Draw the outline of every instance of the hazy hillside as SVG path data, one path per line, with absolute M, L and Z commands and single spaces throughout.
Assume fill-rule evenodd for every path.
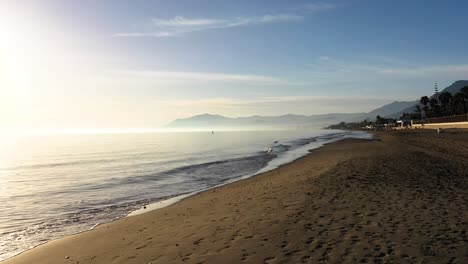
M 377 116 L 397 118 L 403 113 L 410 113 L 414 111 L 415 107 L 419 102 L 419 100 L 413 101 L 396 101 L 383 106 L 367 113 L 334 113 L 318 115 L 295 115 L 291 114 L 279 116 L 256 116 L 232 118 L 219 115 L 206 114 L 198 115 L 182 119 L 177 119 L 166 126 L 168 128 L 189 129 L 203 129 L 240 128 L 238 129 L 255 128 L 310 127 L 322 127 L 341 122 L 349 122 L 360 121 L 364 119 L 373 120 Z M 455 82 L 451 85 L 440 92 L 446 91 L 455 94 L 462 88 L 468 84 L 468 80 L 461 80 Z
M 439 92 L 448 92 L 452 94 L 453 95 L 457 93 L 464 87 L 468 85 L 468 80 L 459 80 L 457 81 L 456 81 L 451 85 L 447 87 L 441 91 Z M 414 112 L 415 107 L 419 104 L 419 100 L 417 100 L 414 104 L 401 110 L 394 113 L 388 116 L 389 117 L 397 118 L 401 116 L 402 113 L 410 113 Z M 431 97 L 434 95 L 428 95 L 427 96 Z M 425 95 L 421 95 L 421 97 L 423 96 Z
M 370 118 L 374 118 L 378 115 L 385 117 L 392 115 L 409 107 L 411 107 L 418 103 L 418 101 L 396 101 L 389 104 L 385 105 L 370 112 L 368 114 Z
M 290 114 L 281 116 L 256 116 L 232 118 L 218 115 L 204 114 L 182 119 L 176 119 L 165 127 L 172 128 L 204 128 L 209 129 L 232 128 L 261 128 L 304 127 L 321 127 L 336 123 L 343 121 L 353 121 L 362 120 L 368 114 L 364 113 L 331 113 L 333 114 L 313 115 L 309 116 L 301 115 L 294 115 Z
M 444 92 L 448 92 L 452 94 L 456 94 L 457 93 L 464 87 L 468 85 L 468 80 L 460 80 L 453 83 L 453 84 L 441 91 Z

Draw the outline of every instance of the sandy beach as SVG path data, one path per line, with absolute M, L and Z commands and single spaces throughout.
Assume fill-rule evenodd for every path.
M 468 263 L 468 133 L 459 129 L 438 135 L 434 130 L 412 130 L 376 134 L 376 140 L 347 139 L 315 150 L 308 156 L 269 172 L 195 195 L 169 207 L 101 225 L 91 231 L 53 241 L 5 261 L 1 264 L 46 263 L 212 263 Z

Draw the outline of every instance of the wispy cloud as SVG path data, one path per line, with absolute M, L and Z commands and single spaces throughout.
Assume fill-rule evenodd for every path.
M 457 65 L 444 65 L 428 66 L 424 66 L 408 68 L 393 68 L 385 69 L 378 71 L 378 73 L 388 75 L 393 75 L 416 76 L 422 76 L 439 74 L 442 75 L 454 75 L 463 74 L 468 77 L 468 64 L 459 64 Z
M 159 101 L 162 103 L 174 106 L 194 106 L 198 105 L 209 106 L 227 106 L 234 107 L 246 105 L 272 104 L 279 103 L 300 103 L 311 102 L 320 103 L 333 101 L 335 102 L 358 101 L 362 102 L 367 101 L 388 101 L 392 99 L 384 98 L 377 96 L 318 96 L 302 95 L 300 96 L 284 96 L 264 97 L 260 97 L 253 99 L 241 99 L 220 97 L 216 98 L 196 99 L 185 99 L 177 100 Z
M 271 114 L 278 115 L 285 114 L 284 109 L 288 109 L 288 113 L 299 113 L 304 114 L 311 113 L 324 113 L 336 111 L 344 112 L 349 111 L 349 104 L 356 105 L 358 111 L 368 111 L 392 100 L 387 98 L 367 96 L 317 96 L 304 95 L 300 96 L 289 96 L 261 97 L 249 99 L 218 97 L 199 99 L 187 99 L 165 100 L 158 101 L 158 104 L 168 107 L 174 107 L 180 110 L 189 109 L 190 115 L 197 111 L 201 113 L 206 112 L 220 113 L 221 114 L 234 111 L 238 114 L 252 115 L 261 113 L 265 111 Z
M 304 16 L 288 14 L 268 14 L 263 16 L 251 17 L 239 17 L 227 19 L 207 18 L 190 18 L 181 16 L 177 16 L 170 19 L 153 18 L 147 22 L 148 31 L 129 32 L 117 33 L 113 36 L 120 37 L 170 37 L 192 32 L 218 29 L 222 29 L 253 25 L 258 25 L 274 23 L 297 21 L 303 19 Z
M 151 20 L 153 25 L 159 27 L 184 27 L 205 26 L 210 26 L 222 24 L 226 23 L 226 20 L 218 19 L 190 19 L 180 16 L 178 16 L 171 19 L 153 19 Z
M 344 74 L 349 74 L 352 76 L 361 76 L 365 75 L 374 76 L 381 78 L 386 76 L 390 78 L 400 77 L 404 77 L 449 76 L 460 76 L 458 77 L 468 76 L 468 64 L 429 65 L 425 64 L 415 64 L 415 62 L 408 62 L 396 59 L 392 60 L 385 60 L 379 59 L 368 62 L 362 61 L 341 61 L 328 56 L 319 56 L 315 62 L 308 64 L 308 69 L 317 74 L 335 74 L 334 77 L 339 73 Z
M 125 70 L 123 71 L 116 71 L 117 74 L 122 75 L 131 76 L 141 78 L 146 78 L 153 79 L 161 81 L 190 81 L 213 82 L 234 82 L 251 83 L 274 84 L 281 84 L 286 82 L 281 79 L 269 76 L 260 75 L 242 74 L 228 74 L 224 73 L 202 72 L 193 72 L 171 71 L 163 71 L 141 70 Z

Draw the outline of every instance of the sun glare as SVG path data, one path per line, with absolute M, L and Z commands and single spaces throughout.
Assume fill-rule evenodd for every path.
M 35 91 L 37 83 L 41 78 L 47 66 L 45 58 L 47 50 L 40 36 L 40 33 L 27 18 L 18 16 L 18 12 L 13 12 L 16 10 L 7 10 L 3 9 L 0 12 L 0 71 L 0 100 L 2 113 L 0 127 L 9 126 L 20 124 L 32 113 L 38 112 L 35 106 L 37 91 Z
M 23 31 L 21 26 L 11 27 L 17 23 L 10 17 L 2 14 L 0 24 L 1 31 L 0 38 L 0 52 L 2 60 L 1 63 L 2 73 L 2 96 L 12 109 L 13 118 L 18 118 L 27 111 L 32 99 L 31 96 L 32 78 L 34 74 L 34 49 L 32 41 L 28 37 L 28 33 Z

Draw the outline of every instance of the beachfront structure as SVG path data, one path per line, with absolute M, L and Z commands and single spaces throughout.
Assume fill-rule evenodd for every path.
M 411 127 L 413 123 L 411 119 L 407 118 L 401 118 L 401 119 L 396 121 L 396 126 L 399 127 Z

